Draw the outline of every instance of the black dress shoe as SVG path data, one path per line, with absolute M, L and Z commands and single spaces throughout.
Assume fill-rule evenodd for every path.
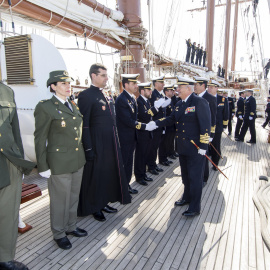
M 146 186 L 148 185 L 144 179 L 139 179 L 141 180 L 136 180 L 137 183 L 141 185 Z
M 119 211 L 117 209 L 112 207 L 108 205 L 107 205 L 101 210 L 107 213 L 115 213 Z
M 189 202 L 185 200 L 181 199 L 175 202 L 176 207 L 177 206 L 181 206 L 189 204 Z
M 97 220 L 102 222 L 106 220 L 106 219 L 103 213 L 101 212 L 103 211 L 100 211 L 93 213 L 93 217 Z
M 228 136 L 231 136 L 231 133 L 228 133 Z
M 155 170 L 157 169 L 152 169 L 154 170 L 148 170 L 151 174 L 155 175 L 159 175 L 158 171 Z
M 29 268 L 27 266 L 20 262 L 16 261 L 12 260 L 14 261 L 2 262 L 0 262 L 0 269 L 3 270 L 29 270 Z
M 129 185 L 128 190 L 130 194 L 136 194 L 139 192 L 135 189 L 132 189 Z
M 179 154 L 177 153 L 174 154 L 175 157 L 179 157 Z
M 207 182 L 203 181 L 203 189 L 207 184 Z
M 157 166 L 156 166 L 155 170 L 158 172 L 162 172 L 165 171 L 161 168 Z
M 177 159 L 175 155 L 168 156 L 170 157 L 168 158 L 172 159 L 176 160 Z
M 256 144 L 256 142 L 250 140 L 245 142 L 248 142 L 246 143 Z
M 84 237 L 88 235 L 88 233 L 84 230 L 77 227 L 74 231 L 68 232 L 65 233 L 68 235 L 72 235 L 76 237 Z
M 170 160 L 165 161 L 170 164 L 172 164 L 174 162 Z
M 165 166 L 170 166 L 170 164 L 166 161 L 158 163 L 162 165 Z
M 65 237 L 58 239 L 54 239 L 57 244 L 59 248 L 66 250 L 70 249 L 72 246 L 68 238 L 65 236 Z
M 236 138 L 235 141 L 239 141 L 242 142 L 244 141 L 238 138 Z
M 146 181 L 150 181 L 148 182 L 153 181 L 153 179 L 147 176 L 145 176 L 144 179 Z
M 200 214 L 200 212 L 195 212 L 187 210 L 188 211 L 183 212 L 182 215 L 188 217 L 192 217 L 196 216 Z

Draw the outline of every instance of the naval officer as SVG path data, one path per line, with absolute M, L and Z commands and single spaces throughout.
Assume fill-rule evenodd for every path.
M 221 140 L 223 129 L 227 127 L 228 123 L 229 111 L 228 102 L 226 98 L 222 96 L 223 91 L 218 91 L 218 87 L 220 87 L 220 83 L 214 80 L 210 80 L 208 83 L 208 92 L 217 98 L 217 103 L 216 125 L 215 134 L 212 143 L 218 152 L 217 152 L 212 148 L 210 148 L 210 155 L 212 156 L 212 160 L 217 166 L 220 158 L 219 154 L 221 155 Z M 213 166 L 212 169 L 214 170 L 218 170 Z
M 137 130 L 137 140 L 136 145 L 134 167 L 134 171 L 136 182 L 144 186 L 149 185 L 146 183 L 154 180 L 146 175 L 146 161 L 150 150 L 152 145 L 153 135 L 153 131 L 149 131 L 140 129 L 141 130 Z M 149 99 L 152 93 L 152 82 L 147 82 L 138 84 L 140 96 L 137 99 L 138 111 L 137 120 L 142 123 L 149 123 L 152 119 L 154 115 L 158 113 L 159 108 L 163 103 L 165 101 L 161 99 L 155 102 L 155 106 L 151 106 Z
M 13 90 L 4 84 L 0 82 L 0 168 L 1 172 L 0 183 L 0 245 L 0 269 L 28 270 L 27 266 L 19 262 L 14 261 L 18 231 L 18 220 L 21 197 L 22 183 L 22 175 L 30 173 L 35 165 L 34 163 L 24 160 L 24 152 L 20 133 L 18 116 L 17 113 Z
M 194 87 L 195 81 L 193 80 L 178 76 L 178 90 L 179 96 L 182 100 L 177 103 L 173 112 L 169 117 L 154 121 L 159 128 L 167 125 L 176 124 L 176 131 L 177 145 L 181 170 L 182 179 L 184 186 L 184 193 L 182 198 L 174 204 L 178 206 L 189 204 L 188 209 L 182 214 L 185 216 L 192 217 L 200 214 L 201 205 L 202 183 L 205 161 L 205 156 L 208 146 L 210 136 L 211 122 L 211 115 L 208 103 L 205 99 L 199 97 L 194 94 Z M 156 127 L 151 121 L 149 125 L 154 128 Z M 199 147 L 198 151 L 192 140 Z
M 212 142 L 215 134 L 216 124 L 217 104 L 217 102 L 216 97 L 208 93 L 207 89 L 206 91 L 208 80 L 207 78 L 195 76 L 194 79 L 196 82 L 194 86 L 194 92 L 200 97 L 204 98 L 208 102 L 211 114 L 211 132 L 209 142 Z M 204 186 L 207 181 L 208 181 L 209 175 L 209 165 L 208 160 L 206 160 L 205 164 L 204 179 L 203 177 Z
M 51 228 L 54 240 L 61 249 L 70 249 L 72 246 L 66 235 L 72 235 L 76 237 L 83 237 L 87 235 L 86 231 L 76 226 L 77 214 L 77 208 L 84 164 L 85 164 L 85 157 L 81 139 L 82 131 L 82 116 L 77 106 L 68 99 L 70 95 L 70 82 L 73 80 L 65 70 L 51 71 L 47 82 L 47 86 L 53 94 L 51 99 L 40 101 L 37 105 L 34 112 L 35 120 L 35 149 L 39 174 L 43 177 L 48 178 L 48 187 L 50 198 L 50 212 Z
M 253 90 L 251 89 L 247 89 L 245 90 L 246 96 L 246 98 L 244 106 L 244 120 L 243 125 L 240 132 L 239 137 L 234 140 L 239 141 L 244 141 L 244 138 L 249 127 L 251 138 L 247 143 L 256 144 L 256 137 L 255 120 L 257 116 L 256 115 L 256 101 L 254 97 L 253 96 Z
M 162 135 L 165 131 L 165 128 L 157 128 L 157 129 L 153 131 L 153 139 L 151 148 L 148 157 L 147 163 L 148 167 L 148 171 L 152 174 L 157 175 L 161 172 L 163 171 L 163 169 L 157 166 L 156 161 L 157 157 L 157 153 L 159 148 L 162 136 Z M 150 100 L 151 106 L 155 106 L 155 102 L 159 100 L 160 99 L 165 99 L 164 92 L 163 92 L 165 76 L 161 76 L 157 77 L 152 80 L 154 87 Z M 157 120 L 162 118 L 166 116 L 166 110 L 165 108 L 169 105 L 170 101 L 171 100 L 167 99 L 166 102 L 163 103 L 161 107 L 159 107 L 158 113 L 153 116 L 153 120 Z
M 237 121 L 235 129 L 235 136 L 234 134 L 235 139 L 239 137 L 240 130 L 243 123 L 244 110 L 245 96 L 245 92 L 243 91 L 239 91 L 239 98 L 237 102 L 237 109 L 236 113 Z
M 137 79 L 138 81 L 139 74 L 122 74 L 122 83 L 124 90 L 118 97 L 115 103 L 116 117 L 116 121 L 119 138 L 124 165 L 124 167 L 126 174 L 127 183 L 129 187 L 129 194 L 136 194 L 139 192 L 130 186 L 131 176 L 132 178 L 133 156 L 137 139 L 137 130 L 148 130 L 147 124 L 138 121 L 138 108 L 136 100 L 134 95 L 138 90 Z

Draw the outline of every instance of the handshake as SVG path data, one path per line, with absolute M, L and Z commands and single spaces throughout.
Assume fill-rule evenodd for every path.
M 157 109 L 161 107 L 164 108 L 168 106 L 171 102 L 171 99 L 170 98 L 166 99 L 164 98 L 160 98 L 160 99 L 155 101 L 154 103 L 154 107 Z
M 158 128 L 158 127 L 154 121 L 150 121 L 147 125 L 146 123 L 146 128 L 144 128 L 148 131 L 152 131 Z

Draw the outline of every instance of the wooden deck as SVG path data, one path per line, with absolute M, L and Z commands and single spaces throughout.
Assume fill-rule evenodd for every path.
M 201 215 L 192 219 L 183 217 L 182 213 L 187 207 L 175 207 L 174 202 L 180 198 L 183 192 L 183 188 L 178 160 L 170 168 L 164 167 L 164 173 L 154 177 L 154 181 L 146 187 L 134 183 L 131 185 L 139 190 L 139 194 L 134 196 L 131 204 L 125 206 L 113 204 L 120 211 L 116 214 L 105 214 L 107 221 L 102 223 L 94 220 L 92 216 L 78 219 L 78 226 L 88 231 L 88 237 L 82 238 L 69 237 L 73 246 L 72 250 L 64 251 L 58 248 L 52 238 L 52 234 L 50 230 L 49 205 L 49 199 L 46 180 L 38 177 L 36 172 L 25 179 L 26 183 L 36 182 L 43 191 L 43 196 L 21 205 L 21 213 L 23 220 L 33 226 L 32 230 L 18 237 L 16 259 L 28 265 L 29 269 L 126 269 L 173 269 L 259 269 L 270 270 L 270 254 L 262 239 L 260 229 L 260 218 L 252 200 L 253 193 L 260 175 L 270 176 L 269 165 L 269 150 L 270 146 L 267 142 L 267 131 L 261 128 L 262 119 L 258 119 L 256 124 L 257 128 L 257 145 L 252 145 L 232 141 L 224 135 L 222 141 L 222 154 L 224 158 L 220 163 L 220 167 L 228 177 L 229 180 L 217 172 L 210 170 L 210 180 L 203 190 Z M 250 139 L 248 133 L 245 139 Z

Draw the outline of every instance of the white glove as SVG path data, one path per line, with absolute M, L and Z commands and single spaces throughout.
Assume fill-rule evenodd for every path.
M 166 99 L 162 98 L 160 99 L 155 101 L 154 103 L 154 107 L 157 109 L 161 107 L 165 100 Z
M 234 113 L 232 113 L 232 117 L 234 117 Z
M 200 149 L 198 150 L 198 154 L 203 155 L 205 155 L 206 154 L 206 150 Z
M 213 138 L 210 137 L 209 139 L 209 143 L 213 141 Z
M 150 121 L 147 125 L 146 123 L 146 130 L 149 131 L 155 130 L 157 127 L 158 129 L 158 127 L 154 121 Z
M 169 98 L 166 100 L 165 101 L 162 105 L 162 108 L 164 108 L 168 106 L 171 102 L 171 99 Z
M 239 119 L 243 120 L 241 119 L 243 119 L 242 115 L 239 115 Z
M 249 120 L 253 120 L 253 117 L 249 116 Z
M 39 173 L 42 177 L 47 178 L 49 178 L 51 175 L 51 171 L 49 168 L 49 170 L 42 172 Z

